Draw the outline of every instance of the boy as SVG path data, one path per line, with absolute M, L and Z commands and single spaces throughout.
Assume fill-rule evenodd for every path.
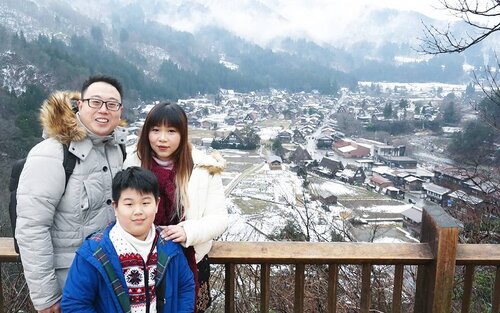
M 76 256 L 71 266 L 63 292 L 62 305 L 62 312 L 194 312 L 194 278 L 180 245 L 171 241 L 164 241 L 153 224 L 159 201 L 159 189 L 157 180 L 153 173 L 148 170 L 137 167 L 130 167 L 116 174 L 113 180 L 112 189 L 113 206 L 117 221 L 88 237 L 77 251 Z

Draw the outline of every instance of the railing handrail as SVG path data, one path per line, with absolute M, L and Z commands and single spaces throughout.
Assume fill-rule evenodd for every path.
M 264 264 L 390 264 L 425 264 L 433 260 L 433 256 L 428 244 L 422 243 L 370 243 L 348 242 L 321 243 L 315 242 L 250 242 L 228 241 L 218 241 L 213 243 L 213 247 L 209 254 L 210 259 L 212 263 Z
M 327 264 L 332 263 L 343 264 L 360 264 L 364 263 L 377 264 L 424 264 L 433 259 L 432 253 L 428 248 L 428 244 L 422 243 L 362 243 L 346 242 L 324 243 L 289 242 L 248 242 L 226 241 L 215 241 L 209 255 L 212 262 L 220 264 L 227 263 L 236 263 L 241 264 L 245 263 L 260 264 L 264 263 L 275 264 L 293 264 L 297 263 L 314 264 Z M 500 265 L 500 244 L 458 244 L 456 261 L 456 265 Z M 15 262 L 20 260 L 14 249 L 13 238 L 9 237 L 0 237 L 0 262 Z M 285 254 L 279 251 L 287 251 Z

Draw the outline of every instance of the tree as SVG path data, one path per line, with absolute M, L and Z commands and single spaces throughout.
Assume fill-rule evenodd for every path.
M 102 30 L 99 26 L 92 26 L 91 29 L 91 36 L 96 43 L 102 43 L 104 40 L 104 38 Z
M 391 103 L 387 103 L 384 108 L 383 113 L 385 119 L 389 119 L 392 115 L 393 111 Z
M 478 121 L 472 121 L 467 123 L 462 133 L 456 134 L 447 149 L 454 158 L 463 163 L 473 165 L 488 164 L 491 156 L 494 152 L 495 133 L 494 129 Z
M 424 30 L 425 34 L 421 41 L 420 50 L 428 54 L 439 54 L 461 52 L 479 43 L 494 33 L 500 31 L 500 20 L 498 17 L 500 13 L 500 1 L 486 0 L 488 1 L 472 0 L 460 0 L 456 1 L 444 0 L 440 0 L 442 7 L 456 17 L 460 18 L 466 24 L 467 28 L 465 37 L 457 36 L 449 27 L 443 30 L 431 25 L 424 24 Z
M 459 0 L 455 1 L 447 0 L 440 0 L 442 7 L 453 15 L 459 18 L 465 23 L 468 28 L 464 36 L 458 35 L 452 31 L 449 26 L 446 30 L 441 30 L 434 26 L 424 24 L 425 37 L 421 40 L 420 50 L 425 53 L 433 55 L 451 53 L 460 53 L 476 45 L 492 35 L 500 31 L 500 1 L 496 0 L 489 0 L 485 1 L 475 0 Z M 498 83 L 499 72 L 489 66 L 485 66 L 481 75 L 474 71 L 474 80 L 480 87 L 485 96 L 491 101 L 490 105 L 496 112 L 500 107 L 500 87 Z M 488 112 L 483 112 L 482 117 L 487 123 L 490 120 Z M 496 64 L 500 67 L 500 61 L 495 53 Z M 498 130 L 500 130 L 499 124 L 492 125 Z
M 409 103 L 407 99 L 401 99 L 399 103 L 399 106 L 402 110 L 403 108 L 404 119 L 406 119 L 406 110 L 409 105 Z
M 471 96 L 473 96 L 475 92 L 475 89 L 473 84 L 472 82 L 468 84 L 466 88 L 465 94 L 470 97 Z
M 460 121 L 460 116 L 455 107 L 455 106 L 454 102 L 449 102 L 444 105 L 443 114 L 443 120 L 445 123 L 449 123 L 454 124 Z
M 275 154 L 281 157 L 283 157 L 284 153 L 284 149 L 282 145 L 282 143 L 280 139 L 275 139 L 272 145 L 272 149 Z

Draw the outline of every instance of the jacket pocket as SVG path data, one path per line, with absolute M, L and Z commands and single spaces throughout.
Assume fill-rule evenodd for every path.
M 83 187 L 80 198 L 80 209 L 82 220 L 84 223 L 91 219 L 93 214 L 96 214 L 103 203 L 103 192 L 102 187 L 97 180 L 84 180 L 83 183 Z

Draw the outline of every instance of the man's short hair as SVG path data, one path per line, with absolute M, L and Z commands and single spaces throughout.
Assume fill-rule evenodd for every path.
M 103 82 L 107 83 L 111 85 L 117 89 L 123 102 L 123 92 L 121 83 L 115 78 L 110 76 L 102 75 L 95 75 L 91 76 L 83 83 L 81 91 L 81 97 L 83 100 L 83 96 L 85 92 L 91 84 L 98 82 Z
M 137 191 L 142 194 L 152 193 L 157 200 L 159 196 L 159 186 L 158 181 L 155 175 L 149 170 L 141 167 L 134 166 L 123 170 L 117 173 L 113 179 L 112 184 L 112 197 L 114 202 L 118 204 L 122 191 L 129 188 Z

